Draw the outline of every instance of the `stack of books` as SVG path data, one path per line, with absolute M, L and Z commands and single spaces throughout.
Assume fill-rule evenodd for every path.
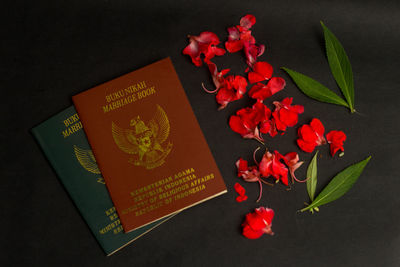
M 106 254 L 110 255 L 133 241 L 184 209 L 227 192 L 226 187 L 199 126 L 170 59 L 166 58 L 143 68 L 132 72 L 71 97 L 75 104 L 32 129 L 34 135 L 51 164 Z

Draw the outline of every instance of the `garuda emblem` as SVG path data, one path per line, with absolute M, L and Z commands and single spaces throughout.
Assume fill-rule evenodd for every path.
M 157 109 L 152 119 L 147 124 L 138 116 L 130 121 L 130 129 L 125 129 L 121 128 L 112 121 L 112 135 L 117 146 L 124 152 L 133 155 L 137 155 L 137 157 L 131 158 L 130 157 L 129 162 L 137 166 L 142 166 L 148 169 L 152 169 L 162 165 L 172 148 L 172 144 L 169 140 L 167 144 L 163 145 L 167 140 L 170 132 L 170 124 L 167 116 L 164 110 L 157 104 Z
M 96 160 L 91 149 L 83 149 L 75 145 L 74 144 L 74 149 L 75 155 L 77 159 L 83 168 L 88 171 L 95 174 L 101 174 L 101 173 L 96 162 Z M 98 177 L 100 178 L 97 178 L 97 182 L 104 184 L 105 184 L 104 180 L 102 177 Z

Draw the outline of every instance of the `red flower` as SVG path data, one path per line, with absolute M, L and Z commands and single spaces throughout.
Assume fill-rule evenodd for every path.
M 223 88 L 220 88 L 216 96 L 216 100 L 220 105 L 219 109 L 222 109 L 226 107 L 228 103 L 239 99 L 243 97 L 244 93 L 246 92 L 247 82 L 245 78 L 239 75 L 235 76 L 231 75 L 224 79 L 224 83 L 222 87 Z
M 297 139 L 297 143 L 302 150 L 309 153 L 313 151 L 315 147 L 321 145 L 326 144 L 326 141 L 324 135 L 324 127 L 319 119 L 313 118 L 310 124 L 310 125 L 305 124 L 298 129 L 298 133 L 299 139 Z
M 258 166 L 253 166 L 249 167 L 247 161 L 241 158 L 236 162 L 236 166 L 238 170 L 238 177 L 242 177 L 244 181 L 249 182 L 258 182 L 260 189 L 259 198 L 258 196 L 257 202 L 261 199 L 262 195 L 262 183 L 265 183 L 269 185 L 272 185 L 262 179 L 263 178 L 267 178 L 272 175 L 277 181 L 282 181 L 283 184 L 288 185 L 288 170 L 285 166 L 281 161 L 282 159 L 288 167 L 291 175 L 293 179 L 299 182 L 305 182 L 297 180 L 294 174 L 295 170 L 301 166 L 303 162 L 299 162 L 299 157 L 297 153 L 293 152 L 288 153 L 284 156 L 275 150 L 273 154 L 267 151 L 266 151 L 259 165 L 255 159 L 255 155 L 259 148 L 254 151 L 253 156 L 254 161 L 256 162 Z
M 260 102 L 256 102 L 251 108 L 248 107 L 238 110 L 235 115 L 230 116 L 229 124 L 232 130 L 240 134 L 244 138 L 253 138 L 261 142 L 264 141 L 260 135 L 258 127 L 259 123 L 265 124 L 265 121 L 268 121 L 271 112 L 265 105 Z
M 254 83 L 270 79 L 272 77 L 273 69 L 273 68 L 269 63 L 265 62 L 256 62 L 253 67 L 253 71 L 248 73 L 248 79 L 250 83 Z
M 330 151 L 332 156 L 339 150 L 344 151 L 343 144 L 346 139 L 346 137 L 345 133 L 341 131 L 336 131 L 334 130 L 327 133 L 326 137 L 328 142 L 330 145 Z
M 274 217 L 274 211 L 269 208 L 260 207 L 255 209 L 254 213 L 248 213 L 245 218 L 245 220 L 242 225 L 243 229 L 243 235 L 247 238 L 252 239 L 256 239 L 260 237 L 265 233 L 266 234 L 272 235 L 274 234 L 271 229 L 273 217 Z
M 244 49 L 246 57 L 246 61 L 249 66 L 252 67 L 256 61 L 256 58 L 260 56 L 264 53 L 265 47 L 264 45 L 257 45 L 255 39 L 251 34 L 250 28 L 255 24 L 256 20 L 253 15 L 247 15 L 242 17 L 240 21 L 240 25 L 233 27 L 229 27 L 228 30 L 229 35 L 228 40 L 225 44 L 226 49 L 231 53 L 233 53 Z
M 248 94 L 251 98 L 260 100 L 262 101 L 280 91 L 284 88 L 286 84 L 284 79 L 279 77 L 272 77 L 267 84 L 267 85 L 260 83 L 253 85 Z M 249 75 L 249 79 L 250 81 L 250 77 Z
M 271 176 L 275 178 L 277 181 L 282 181 L 283 185 L 288 185 L 288 170 L 284 164 L 280 162 L 280 159 L 284 157 L 277 151 L 274 151 L 274 155 L 268 151 L 266 151 L 260 163 L 259 168 L 260 172 L 263 177 L 267 177 Z
M 285 98 L 282 102 L 274 101 L 273 103 L 276 107 L 272 115 L 274 119 L 276 126 L 277 129 L 281 131 L 285 131 L 287 127 L 292 127 L 297 124 L 298 120 L 298 114 L 300 114 L 304 112 L 304 107 L 301 105 L 291 105 L 292 103 L 293 98 Z M 273 80 L 271 79 L 270 83 Z
M 188 36 L 190 44 L 183 49 L 183 54 L 188 55 L 191 57 L 193 63 L 197 66 L 202 66 L 201 54 L 203 54 L 205 58 L 204 60 L 207 64 L 215 55 L 219 56 L 224 55 L 226 51 L 222 48 L 215 47 L 220 43 L 219 39 L 215 33 L 205 31 L 207 32 L 203 32 L 198 36 Z
M 235 191 L 239 194 L 236 198 L 237 203 L 238 202 L 242 202 L 246 200 L 247 200 L 248 197 L 245 194 L 246 192 L 244 188 L 238 183 L 237 182 L 234 186 Z
M 226 49 L 231 53 L 233 53 L 239 51 L 244 48 L 243 47 L 245 42 L 250 42 L 255 43 L 255 40 L 253 36 L 251 36 L 251 32 L 249 29 L 255 24 L 256 20 L 254 16 L 252 15 L 247 15 L 243 17 L 242 17 L 240 21 L 240 25 L 228 28 L 228 40 L 225 44 Z
M 228 103 L 239 99 L 243 97 L 243 96 L 246 91 L 247 84 L 247 80 L 243 77 L 239 75 L 234 76 L 232 75 L 224 77 L 231 69 L 225 69 L 219 72 L 215 63 L 209 62 L 208 67 L 213 79 L 214 84 L 216 88 L 215 90 L 209 90 L 204 87 L 204 84 L 202 84 L 204 90 L 209 93 L 217 93 L 216 98 L 217 102 L 221 105 L 219 109 L 225 108 Z

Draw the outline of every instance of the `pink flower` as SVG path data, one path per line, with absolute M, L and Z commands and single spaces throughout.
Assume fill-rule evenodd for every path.
M 274 215 L 274 211 L 269 208 L 260 207 L 255 209 L 254 213 L 248 213 L 245 218 L 245 220 L 242 224 L 243 230 L 242 234 L 247 238 L 252 239 L 256 239 L 260 237 L 264 234 L 274 235 L 271 228 Z

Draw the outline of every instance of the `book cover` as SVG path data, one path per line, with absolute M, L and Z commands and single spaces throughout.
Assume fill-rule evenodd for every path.
M 226 187 L 193 112 L 170 59 L 167 58 L 90 89 L 73 97 L 73 101 L 78 112 L 108 189 L 125 231 L 127 232 L 226 192 Z
M 72 106 L 32 129 L 32 133 L 36 138 L 42 149 L 77 207 L 106 254 L 110 255 L 121 248 L 127 245 L 164 221 L 160 220 L 127 234 L 123 230 L 118 216 L 107 191 L 103 177 L 97 165 L 78 116 L 74 107 Z

